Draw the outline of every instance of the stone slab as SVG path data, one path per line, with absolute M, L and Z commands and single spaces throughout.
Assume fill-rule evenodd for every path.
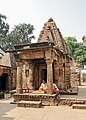
M 27 101 L 21 100 L 23 101 L 19 101 L 17 105 L 19 107 L 29 107 L 36 108 L 40 108 L 42 105 L 41 101 Z
M 86 104 L 86 99 L 82 99 L 72 98 L 60 98 L 59 106 L 60 105 L 67 105 L 72 106 L 74 104 Z
M 74 109 L 86 109 L 86 104 L 73 104 L 72 107 Z

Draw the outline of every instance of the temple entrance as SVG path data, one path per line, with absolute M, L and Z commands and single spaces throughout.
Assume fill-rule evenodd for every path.
M 42 80 L 44 80 L 47 84 L 47 69 L 42 69 Z
M 35 64 L 34 67 L 33 79 L 34 81 L 34 89 L 37 90 L 38 90 L 41 84 L 42 80 L 46 80 L 44 81 L 47 82 L 47 74 L 46 63 L 44 59 L 37 59 L 39 60 L 35 60 L 34 63 Z
M 4 91 L 8 89 L 8 74 L 7 73 L 3 73 L 0 77 L 0 91 Z

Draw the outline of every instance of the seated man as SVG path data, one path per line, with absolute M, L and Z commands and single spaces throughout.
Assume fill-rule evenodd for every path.
M 58 94 L 59 94 L 59 90 L 55 83 L 53 83 L 53 93 Z
M 46 92 L 47 86 L 47 85 L 44 80 L 43 80 L 39 89 L 39 92 Z

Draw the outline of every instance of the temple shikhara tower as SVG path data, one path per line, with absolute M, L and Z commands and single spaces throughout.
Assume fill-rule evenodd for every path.
M 60 31 L 57 27 L 55 23 L 51 17 L 44 25 L 44 26 L 41 32 L 40 33 L 37 43 L 33 43 L 24 45 L 19 45 L 15 46 L 15 50 L 13 51 L 15 55 L 17 68 L 17 74 L 16 89 L 17 95 L 23 93 L 23 88 L 27 87 L 32 90 L 38 90 L 43 79 L 47 84 L 47 93 L 48 95 L 52 95 L 52 90 L 53 82 L 54 84 L 55 82 L 59 89 L 66 88 L 66 89 L 71 87 L 70 84 L 70 63 L 71 59 L 70 57 L 70 53 L 65 41 L 62 36 Z M 17 97 L 18 99 L 18 96 Z

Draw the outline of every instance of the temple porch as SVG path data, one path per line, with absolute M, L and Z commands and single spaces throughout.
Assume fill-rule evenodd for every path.
M 51 106 L 58 105 L 59 98 L 58 100 L 57 94 L 49 94 L 41 93 L 40 91 L 40 93 L 37 91 L 35 91 L 31 93 L 24 93 L 20 94 L 16 93 L 13 95 L 14 101 L 16 103 L 20 102 L 21 101 L 34 101 L 32 102 L 37 101 L 41 101 L 43 107 L 44 106 L 46 105 Z

